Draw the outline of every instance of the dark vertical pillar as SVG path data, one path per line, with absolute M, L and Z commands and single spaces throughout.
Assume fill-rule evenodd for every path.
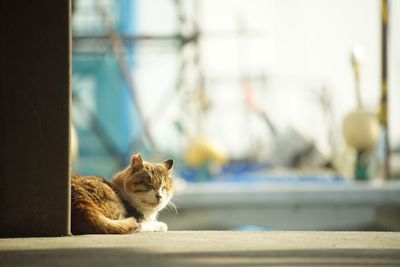
M 389 0 L 381 0 L 381 92 L 380 105 L 379 118 L 381 126 L 383 130 L 384 145 L 385 153 L 385 179 L 391 179 L 390 154 L 389 126 L 388 111 L 388 48 L 389 26 Z
M 0 236 L 59 236 L 69 234 L 70 229 L 69 222 L 70 191 L 69 172 L 70 72 L 70 0 L 11 1 L 5 0 L 0 2 L 0 149 Z

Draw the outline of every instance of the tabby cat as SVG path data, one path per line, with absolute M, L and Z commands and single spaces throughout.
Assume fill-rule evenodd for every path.
M 73 234 L 127 234 L 142 231 L 167 231 L 167 224 L 157 221 L 157 215 L 170 201 L 173 193 L 171 173 L 172 173 L 173 160 L 170 159 L 161 163 L 150 163 L 142 160 L 141 156 L 138 154 L 132 157 L 130 165 L 126 168 L 114 176 L 111 182 L 99 177 L 91 176 L 73 176 L 71 180 L 71 226 Z

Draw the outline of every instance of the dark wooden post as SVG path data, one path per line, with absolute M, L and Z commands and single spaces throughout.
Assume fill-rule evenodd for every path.
M 71 65 L 70 56 L 70 0 L 11 1 L 6 0 L 0 2 L 0 152 L 0 236 L 58 236 L 70 234 L 70 222 L 69 139 L 70 109 L 70 72 Z

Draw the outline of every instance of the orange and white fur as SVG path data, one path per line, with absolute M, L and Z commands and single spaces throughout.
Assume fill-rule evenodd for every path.
M 71 182 L 71 225 L 73 234 L 109 233 L 114 234 L 125 234 L 137 232 L 154 231 L 167 231 L 168 228 L 166 224 L 157 220 L 158 212 L 164 208 L 170 203 L 173 193 L 171 172 L 172 173 L 173 160 L 168 160 L 161 163 L 151 163 L 142 160 L 141 156 L 138 154 L 132 157 L 131 164 L 126 168 L 115 175 L 110 183 L 100 177 L 88 176 L 73 176 Z

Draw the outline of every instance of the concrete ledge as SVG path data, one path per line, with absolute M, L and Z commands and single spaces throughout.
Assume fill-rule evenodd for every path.
M 278 266 L 376 266 L 400 266 L 400 233 L 388 232 L 246 232 L 212 231 L 180 231 L 163 233 L 141 233 L 134 235 L 117 236 L 113 235 L 93 235 L 53 238 L 34 238 L 0 239 L 0 266 L 172 266 L 248 266 L 252 265 L 263 266 L 271 265 Z
M 243 206 L 251 205 L 272 206 L 291 206 L 295 205 L 312 206 L 332 205 L 353 206 L 372 206 L 395 205 L 400 206 L 400 182 L 396 181 L 378 185 L 367 183 L 356 183 L 335 185 L 301 184 L 292 185 L 256 184 L 237 184 L 233 183 L 229 184 L 188 184 L 184 191 L 174 197 L 174 202 L 181 208 L 197 208 Z
M 306 231 L 312 230 L 333 231 L 362 231 L 366 230 L 381 231 L 400 231 L 400 185 L 398 181 L 380 184 L 375 183 L 353 183 L 333 185 L 303 184 L 293 185 L 287 184 L 277 185 L 265 183 L 253 184 L 228 183 L 224 184 L 189 184 L 183 191 L 176 194 L 173 200 L 178 210 L 178 215 L 167 209 L 161 212 L 161 220 L 167 222 L 171 230 L 229 230 L 248 225 L 252 225 L 268 229 Z

